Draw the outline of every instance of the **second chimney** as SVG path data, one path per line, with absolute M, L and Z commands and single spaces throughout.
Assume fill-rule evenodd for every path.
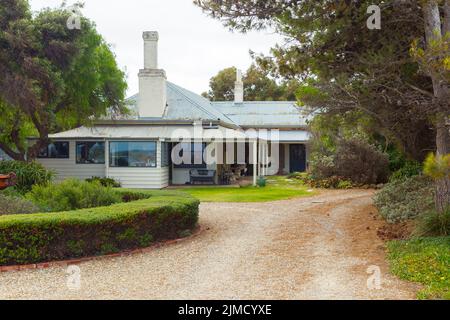
M 244 100 L 244 85 L 242 79 L 242 71 L 238 69 L 237 71 L 236 78 L 234 93 L 235 99 L 235 103 L 238 104 L 242 104 Z

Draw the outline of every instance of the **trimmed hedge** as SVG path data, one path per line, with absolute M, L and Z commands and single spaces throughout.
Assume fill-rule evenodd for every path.
M 23 215 L 0 216 L 0 265 L 26 264 L 108 254 L 130 249 L 149 246 L 152 242 L 175 238 L 196 227 L 198 220 L 199 201 L 189 195 L 183 193 L 170 191 L 142 191 L 120 190 L 122 197 L 129 199 L 143 199 L 132 202 L 115 204 L 110 206 L 55 213 L 42 213 Z

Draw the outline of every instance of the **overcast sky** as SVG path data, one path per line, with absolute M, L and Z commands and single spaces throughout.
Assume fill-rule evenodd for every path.
M 208 17 L 197 7 L 193 5 L 191 0 L 84 0 L 85 6 L 82 10 L 83 14 L 95 22 L 98 30 L 113 47 L 120 67 L 126 71 L 129 88 L 128 95 L 138 92 L 138 82 L 137 73 L 143 65 L 143 48 L 142 31 L 158 31 L 160 35 L 159 48 L 159 65 L 167 72 L 168 80 L 198 93 L 208 90 L 209 79 L 220 70 L 227 67 L 235 66 L 244 70 L 250 65 L 249 51 L 268 53 L 270 48 L 276 43 L 281 41 L 280 37 L 267 31 L 244 34 L 230 32 L 219 22 Z M 29 0 L 33 10 L 37 10 L 47 7 L 55 7 L 61 4 L 62 0 Z M 74 4 L 76 0 L 68 0 L 67 4 Z

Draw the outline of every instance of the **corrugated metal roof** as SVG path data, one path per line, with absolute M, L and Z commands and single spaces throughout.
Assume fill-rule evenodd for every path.
M 167 102 L 168 106 L 163 117 L 166 120 L 202 120 L 206 121 L 211 120 L 220 120 L 234 125 L 238 125 L 234 121 L 225 115 L 219 110 L 213 107 L 210 101 L 205 98 L 179 86 L 167 81 Z M 132 110 L 134 117 L 138 114 L 137 100 L 139 95 L 137 94 L 127 99 L 127 103 Z
M 183 138 L 202 139 L 218 139 L 222 138 L 235 139 L 243 139 L 247 138 L 244 132 L 219 126 L 213 129 L 204 129 L 200 126 L 187 125 L 183 126 L 165 125 L 97 125 L 93 127 L 81 127 L 71 130 L 55 134 L 49 135 L 50 139 L 111 139 L 157 139 L 161 138 L 168 139 L 179 139 Z
M 303 130 L 249 130 L 245 132 L 249 138 L 254 139 L 258 138 L 258 139 L 283 143 L 294 142 L 306 142 L 310 140 L 311 136 L 310 132 Z
M 296 104 L 296 102 L 263 101 L 261 102 L 247 102 L 236 104 L 233 102 L 212 102 L 212 105 L 234 121 L 236 123 L 241 126 L 250 127 L 302 127 L 306 126 L 307 117 L 301 114 L 301 110 Z

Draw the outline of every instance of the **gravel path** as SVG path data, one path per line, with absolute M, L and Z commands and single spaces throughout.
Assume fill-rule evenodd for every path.
M 164 246 L 147 253 L 117 258 L 107 258 L 80 264 L 80 289 L 67 287 L 67 268 L 61 267 L 0 274 L 0 299 L 45 299 L 318 299 L 413 299 L 417 289 L 414 285 L 400 281 L 388 274 L 383 244 L 376 235 L 376 229 L 383 223 L 376 220 L 371 201 L 372 191 L 328 191 L 313 197 L 266 203 L 206 203 L 201 205 L 200 223 L 203 229 L 198 235 L 177 244 Z M 367 288 L 367 268 L 373 264 L 381 269 L 381 289 L 372 291 Z

